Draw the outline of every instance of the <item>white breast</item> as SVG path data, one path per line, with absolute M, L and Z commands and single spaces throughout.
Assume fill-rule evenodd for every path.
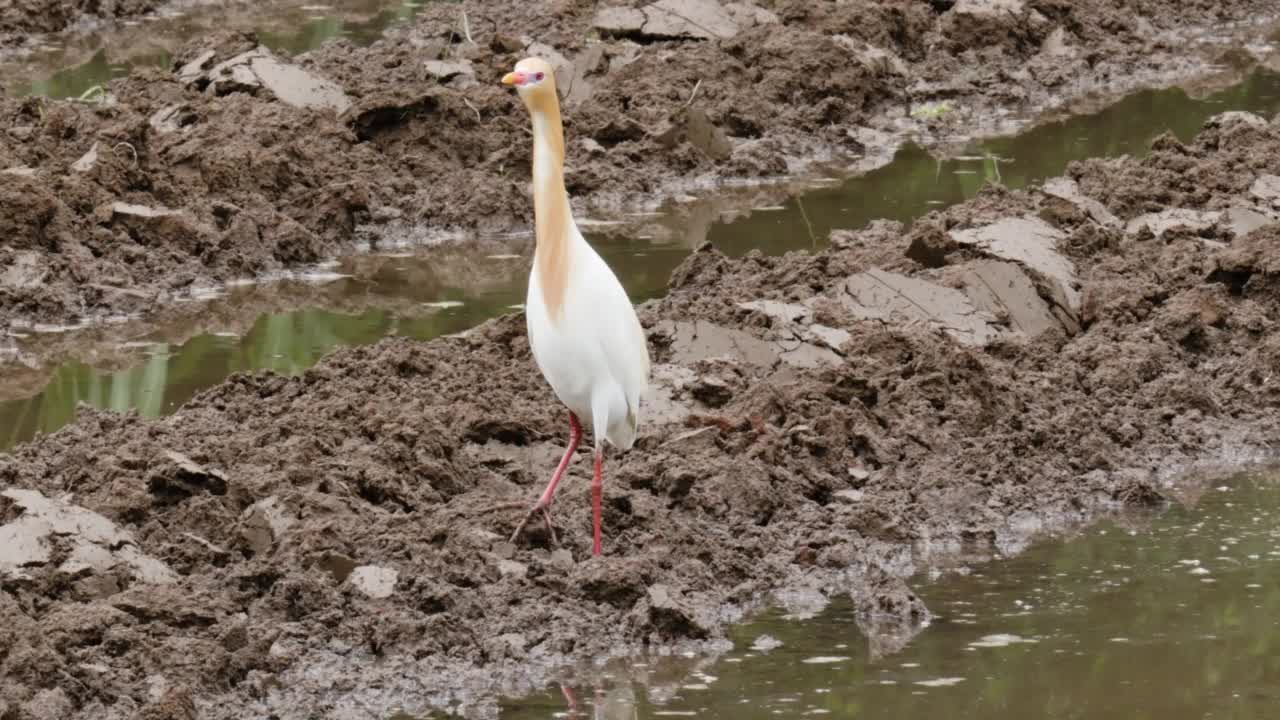
M 548 312 L 535 270 L 531 274 L 525 311 L 531 348 L 537 365 L 561 401 L 594 431 L 597 443 L 604 439 L 623 450 L 633 445 L 639 418 L 639 401 L 648 380 L 649 360 L 645 337 L 631 303 L 615 274 L 573 227 L 570 245 L 568 279 L 561 314 L 553 318 Z

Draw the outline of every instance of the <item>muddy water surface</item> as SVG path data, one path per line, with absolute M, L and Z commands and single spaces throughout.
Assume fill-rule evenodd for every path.
M 69 423 L 79 403 L 155 416 L 173 411 L 193 395 L 237 371 L 267 369 L 285 373 L 300 373 L 337 346 L 371 343 L 394 334 L 423 339 L 466 329 L 485 319 L 520 307 L 523 301 L 530 240 L 519 238 L 505 241 L 510 250 L 494 254 L 491 249 L 468 260 L 467 281 L 456 280 L 432 250 L 347 258 L 311 278 L 326 285 L 300 310 L 258 316 L 260 293 L 280 290 L 240 289 L 209 300 L 221 317 L 241 316 L 233 328 L 172 344 L 155 335 L 132 338 L 119 349 L 136 352 L 137 365 L 110 373 L 76 361 L 56 369 L 44 390 L 34 395 L 0 389 L 0 449 Z M 1269 116 L 1280 109 L 1280 75 L 1259 69 L 1231 87 L 1193 98 L 1180 89 L 1141 92 L 1095 114 L 1070 117 L 1013 137 L 976 142 L 952 159 L 938 160 L 917 146 L 907 144 L 887 166 L 847 181 L 809 183 L 804 192 L 778 204 L 745 209 L 742 197 L 733 193 L 697 201 L 638 222 L 635 228 L 586 227 L 588 236 L 621 277 L 636 302 L 662 294 L 669 275 L 690 249 L 707 239 L 733 256 L 757 249 L 772 254 L 822 247 L 831 229 L 857 227 L 879 217 L 908 222 L 930 211 L 970 199 L 989 179 L 1016 188 L 1061 174 L 1070 161 L 1090 157 L 1144 153 L 1150 139 L 1168 130 L 1188 140 L 1209 116 L 1228 110 L 1245 110 Z M 19 354 L 33 338 L 17 338 Z
M 682 658 L 618 664 L 601 683 L 566 682 L 567 696 L 557 687 L 507 706 L 500 717 L 509 720 L 562 717 L 631 718 L 681 717 L 714 718 L 919 718 L 1181 720 L 1274 718 L 1280 699 L 1280 553 L 1280 474 L 1272 471 L 1214 484 L 1160 515 L 1121 518 L 1096 527 L 1069 542 L 1045 543 L 997 564 L 962 567 L 937 579 L 919 578 L 912 584 L 935 614 L 932 624 L 897 654 L 873 658 L 848 605 L 836 605 L 804 623 L 776 612 L 735 630 L 733 650 L 717 658 Z M 580 713 L 569 712 L 568 696 L 574 699 Z

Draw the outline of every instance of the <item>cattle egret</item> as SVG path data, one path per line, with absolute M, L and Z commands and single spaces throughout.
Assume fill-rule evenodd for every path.
M 569 410 L 570 437 L 567 449 L 544 491 L 513 533 L 513 543 L 533 515 L 541 513 L 554 542 L 550 511 L 553 495 L 582 438 L 584 420 L 589 426 L 595 442 L 592 488 L 593 524 L 593 556 L 602 552 L 602 477 L 605 442 L 624 451 L 634 444 L 638 429 L 640 397 L 647 384 L 650 364 L 645 336 L 630 300 L 615 274 L 584 238 L 573 219 L 564 181 L 564 137 L 552 66 L 540 58 L 526 58 L 501 79 L 503 84 L 515 87 L 531 117 L 533 130 L 533 166 L 532 170 L 536 244 L 525 309 L 529 341 L 535 362 L 553 391 Z

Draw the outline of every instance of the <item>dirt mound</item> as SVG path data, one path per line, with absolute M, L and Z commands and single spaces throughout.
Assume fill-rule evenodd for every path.
M 641 307 L 656 365 L 639 445 L 606 465 L 606 556 L 590 559 L 586 467 L 580 457 L 555 506 L 562 549 L 536 528 L 513 547 L 505 539 L 561 452 L 566 419 L 531 363 L 521 317 L 502 317 L 461 336 L 421 344 L 397 339 L 337 353 L 299 378 L 239 374 L 161 421 L 86 411 L 75 424 L 0 458 L 1 618 L 13 641 L 0 648 L 0 714 L 22 717 L 161 716 L 242 717 L 246 708 L 285 718 L 447 703 L 480 715 L 494 710 L 493 692 L 534 687 L 564 660 L 628 648 L 722 638 L 726 624 L 766 596 L 801 604 L 852 591 L 867 608 L 899 609 L 903 622 L 868 621 L 902 636 L 927 613 L 900 580 L 919 567 L 1014 552 L 1039 531 L 1071 524 L 1118 505 L 1159 503 L 1166 480 L 1195 462 L 1244 463 L 1280 444 L 1278 218 L 1268 178 L 1280 172 L 1280 124 L 1238 114 L 1217 120 L 1191 145 L 1165 144 L 1147 159 L 1079 164 L 1047 190 L 987 190 L 970 203 L 927 216 L 908 233 L 889 223 L 837 234 L 827 252 L 732 260 L 704 247 L 676 270 L 668 297 Z M 1264 215 L 1262 226 L 1236 236 L 1225 213 L 1199 230 L 1130 228 L 1134 213 L 1227 208 Z M 94 536 L 56 524 L 75 516 Z
M 6 3 L 0 10 L 0 46 L 19 44 L 28 35 L 34 33 L 56 33 L 83 19 L 119 20 L 134 17 L 152 12 L 165 3 L 161 0 L 108 0 L 104 3 L 93 0 L 16 0 Z
M 172 71 L 139 70 L 90 102 L 0 99 L 0 232 L 14 240 L 1 251 L 0 264 L 21 270 L 0 276 L 0 326 L 28 320 L 56 322 L 147 311 L 191 289 L 327 258 L 347 249 L 360 223 L 394 239 L 412 227 L 501 231 L 529 222 L 527 117 L 497 80 L 519 57 L 537 53 L 554 61 L 565 96 L 570 191 L 581 206 L 604 212 L 655 205 L 665 197 L 727 177 L 775 177 L 821 162 L 844 163 L 867 152 L 868 126 L 892 133 L 917 130 L 926 138 L 985 132 L 1008 110 L 1032 113 L 1080 96 L 1180 78 L 1205 64 L 1182 45 L 1191 29 L 1262 17 L 1271 4 L 1258 0 L 1194 4 L 1173 15 L 1156 3 L 1035 1 L 824 3 L 722 3 L 700 0 L 684 16 L 664 4 L 605 8 L 586 2 L 560 3 L 554 12 L 535 4 L 504 2 L 467 7 L 430 2 L 410 26 L 365 49 L 340 40 L 292 61 L 257 50 L 252 36 L 225 34 L 202 39 L 179 53 Z M 58 18 L 29 2 L 9 9 L 23 18 Z M 128 2 L 98 9 L 131 13 Z M 924 111 L 904 118 L 903 107 Z

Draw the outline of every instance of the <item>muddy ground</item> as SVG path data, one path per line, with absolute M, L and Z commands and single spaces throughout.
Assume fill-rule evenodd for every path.
M 172 71 L 142 70 L 83 102 L 7 98 L 0 101 L 0 268 L 0 328 L 26 322 L 68 322 L 152 310 L 191 289 L 319 260 L 347 250 L 358 225 L 383 238 L 431 238 L 431 231 L 499 231 L 528 224 L 528 144 L 525 112 L 497 80 L 519 57 L 538 52 L 561 63 L 569 139 L 569 189 L 581 207 L 597 214 L 649 206 L 717 179 L 774 177 L 822 163 L 837 167 L 883 151 L 910 130 L 937 141 L 1007 128 L 1008 119 L 1078 100 L 1187 77 L 1211 61 L 1251 62 L 1249 53 L 1198 44 L 1204 30 L 1262 36 L 1274 6 L 1263 0 L 1182 3 L 1177 12 L 1145 0 L 1008 0 L 732 3 L 698 0 L 676 16 L 657 5 L 633 8 L 581 2 L 428 3 L 412 25 L 365 49 L 340 40 L 294 60 L 253 55 L 253 36 L 205 36 L 180 52 Z M 39 3 L 18 3 L 6 9 L 20 30 L 60 17 Z M 287 62 L 312 75 L 301 82 Z M 131 3 L 94 6 L 124 12 Z M 64 3 L 62 16 L 82 7 Z
M 154 11 L 165 3 L 160 0 L 107 0 L 103 2 L 91 0 L 12 0 L 0 8 L 0 48 L 23 46 L 32 35 L 56 33 L 68 29 L 78 22 L 108 21 L 134 18 Z
M 1162 136 L 1147 159 L 1083 161 L 1043 187 L 1015 193 L 993 186 L 966 204 L 928 216 L 907 231 L 892 223 L 834 233 L 832 249 L 815 254 L 728 259 L 709 247 L 694 253 L 672 276 L 669 296 L 640 307 L 655 363 L 638 447 L 606 464 L 605 556 L 591 559 L 586 453 L 580 455 L 555 505 L 561 548 L 537 527 L 511 546 L 505 538 L 546 478 L 564 442 L 565 417 L 531 363 L 521 316 L 498 318 L 462 336 L 420 343 L 400 339 L 338 352 L 299 378 L 238 374 L 169 417 L 153 421 L 86 410 L 75 424 L 0 458 L 0 618 L 9 641 L 0 646 L 0 718 L 363 717 L 446 704 L 480 717 L 494 712 L 494 693 L 524 691 L 553 676 L 557 663 L 622 649 L 711 640 L 763 598 L 811 608 L 825 595 L 853 594 L 876 652 L 891 652 L 929 613 L 902 582 L 915 570 L 1014 552 L 1038 532 L 1071 526 L 1105 510 L 1162 503 L 1172 479 L 1198 464 L 1234 465 L 1271 458 L 1280 443 L 1280 120 L 1234 113 L 1216 118 L 1190 146 Z

